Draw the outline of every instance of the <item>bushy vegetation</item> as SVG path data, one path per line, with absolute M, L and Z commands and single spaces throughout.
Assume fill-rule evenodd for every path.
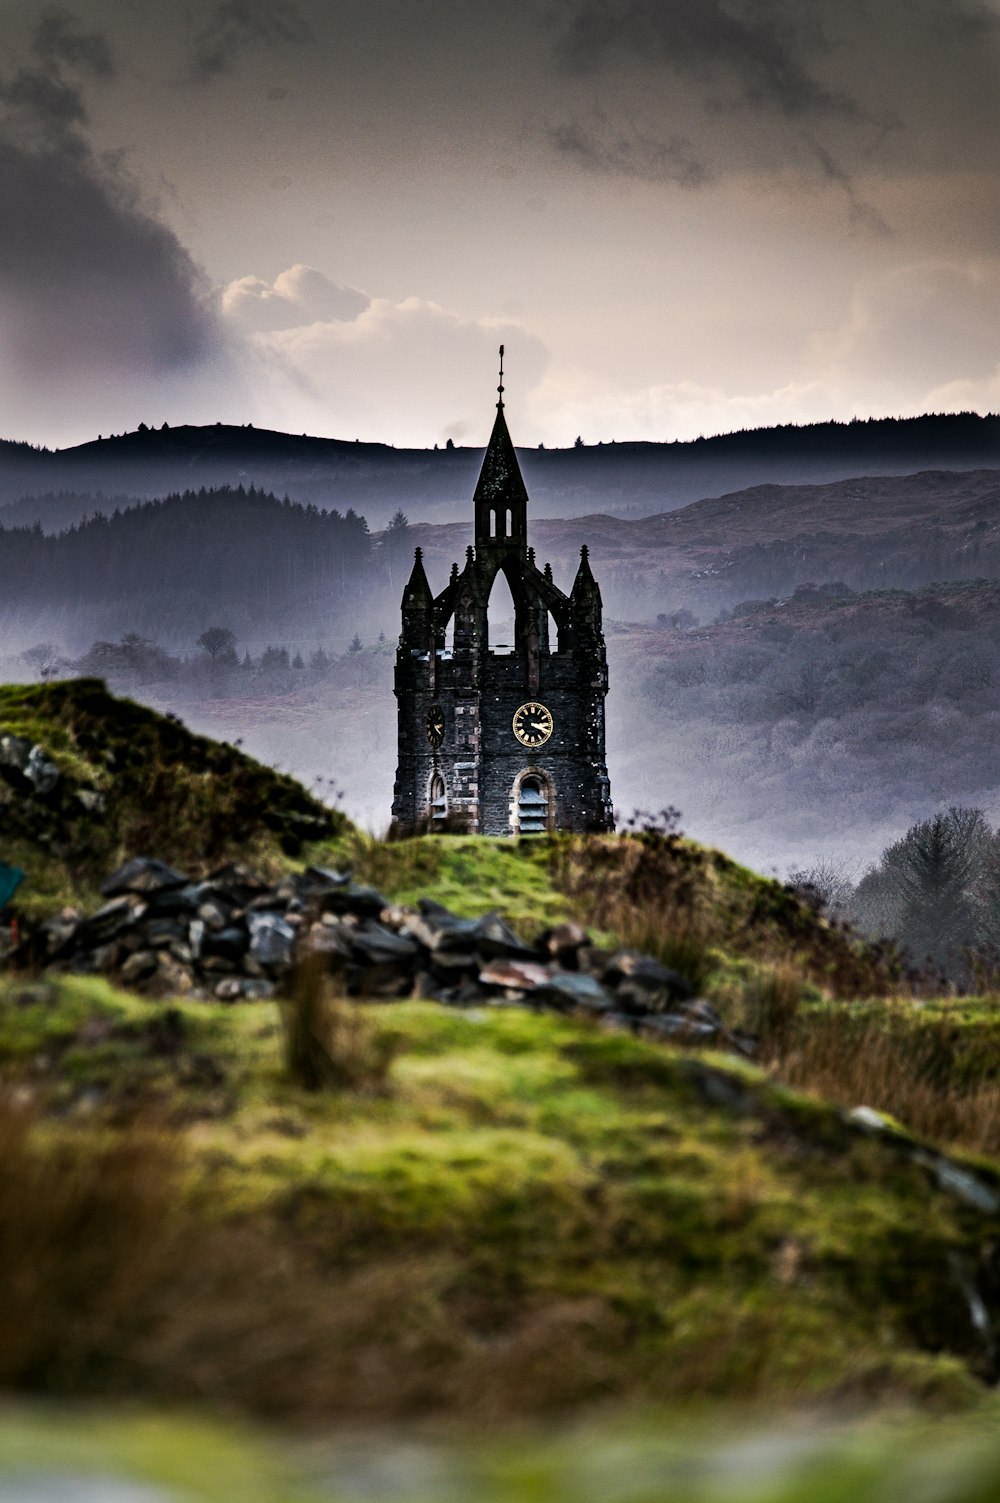
M 911 970 L 924 969 L 923 986 L 948 984 L 995 992 L 1000 975 L 1000 832 L 991 828 L 981 810 L 954 806 L 916 823 L 884 850 L 879 860 L 854 882 L 845 866 L 826 860 L 792 874 L 792 884 L 825 911 L 851 921 L 862 934 L 891 937 L 908 956 Z

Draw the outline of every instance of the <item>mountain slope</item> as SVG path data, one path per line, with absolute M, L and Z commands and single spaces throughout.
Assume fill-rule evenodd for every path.
M 386 520 L 399 505 L 416 517 L 444 520 L 461 514 L 468 504 L 482 457 L 482 449 L 410 450 L 218 424 L 141 430 L 53 452 L 15 444 L 0 445 L 0 500 L 15 501 L 23 495 L 72 490 L 153 496 L 170 490 L 242 482 L 320 504 L 362 510 L 374 521 Z M 1000 417 L 956 414 L 753 430 L 676 443 L 607 443 L 562 449 L 518 451 L 535 516 L 578 515 L 594 512 L 662 511 L 701 497 L 760 483 L 815 483 L 858 474 L 900 474 L 922 469 L 1000 465 Z

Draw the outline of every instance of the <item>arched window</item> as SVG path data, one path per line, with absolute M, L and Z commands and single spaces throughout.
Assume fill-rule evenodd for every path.
M 497 538 L 498 513 L 496 509 L 491 509 L 490 514 L 490 534 L 491 538 Z
M 430 821 L 432 826 L 439 825 L 447 819 L 447 799 L 445 782 L 441 774 L 435 774 L 431 780 L 429 794 Z
M 548 829 L 549 817 L 549 792 L 547 783 L 542 777 L 531 774 L 521 779 L 517 797 L 517 827 L 520 834 L 543 833 Z
M 513 651 L 516 640 L 516 617 L 515 604 L 509 583 L 502 569 L 496 575 L 492 585 L 487 608 L 488 626 L 488 642 L 490 652 L 508 654 Z
M 512 509 L 508 508 L 505 513 L 505 531 L 504 536 L 509 537 L 513 536 L 513 514 Z

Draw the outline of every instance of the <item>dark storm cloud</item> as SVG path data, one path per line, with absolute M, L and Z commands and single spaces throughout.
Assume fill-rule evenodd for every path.
M 702 186 L 712 176 L 685 136 L 673 136 L 663 139 L 627 120 L 616 126 L 609 121 L 604 111 L 595 109 L 592 121 L 587 124 L 577 120 L 548 128 L 548 139 L 557 151 L 589 169 L 650 181 L 671 181 L 686 187 Z
M 850 200 L 853 216 L 879 226 L 878 216 L 863 200 L 855 184 L 858 174 L 878 174 L 890 160 L 911 169 L 922 160 L 980 156 L 997 123 L 997 10 L 983 0 L 821 0 L 807 6 L 796 0 L 557 0 L 547 14 L 550 52 L 556 78 L 589 86 L 605 110 L 608 97 L 628 97 L 635 129 L 612 128 L 578 113 L 549 130 L 551 143 L 593 170 L 698 185 L 734 168 L 758 172 L 788 165 L 839 186 Z M 677 142 L 696 141 L 699 172 L 685 173 Z
M 50 66 L 64 63 L 90 73 L 97 78 L 106 80 L 112 77 L 115 71 L 112 50 L 106 38 L 99 33 L 78 30 L 72 17 L 62 12 L 50 11 L 40 20 L 33 39 L 32 51 L 43 63 Z
M 102 36 L 80 31 L 66 16 L 48 16 L 36 32 L 29 63 L 0 80 L 0 104 L 5 108 L 0 130 L 0 301 L 3 313 L 5 363 L 29 381 L 86 372 L 89 378 L 100 371 L 128 381 L 138 374 L 176 371 L 209 358 L 221 340 L 202 274 L 169 229 L 144 207 L 118 161 L 97 157 L 86 138 L 87 110 L 82 90 L 68 72 L 70 68 L 104 79 L 113 73 L 112 53 Z
M 249 47 L 257 45 L 272 46 L 280 44 L 302 46 L 313 40 L 313 29 L 298 6 L 291 0 L 225 0 L 213 8 L 206 22 L 193 39 L 191 54 L 191 75 L 198 81 L 207 81 L 230 70 L 242 52 Z
M 729 84 L 736 98 L 751 106 L 769 106 L 791 118 L 821 115 L 855 116 L 863 112 L 846 91 L 831 88 L 814 72 L 801 51 L 823 47 L 823 27 L 799 5 L 782 0 L 758 0 L 752 12 L 724 0 L 574 0 L 566 9 L 556 37 L 557 58 L 571 71 L 590 73 L 616 57 L 631 56 L 666 64 L 670 70 L 695 77 L 710 87 Z

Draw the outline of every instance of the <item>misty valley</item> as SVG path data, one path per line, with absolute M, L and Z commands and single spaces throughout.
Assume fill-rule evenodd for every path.
M 567 588 L 581 541 L 588 538 L 604 596 L 609 661 L 608 752 L 617 816 L 675 804 L 690 835 L 782 876 L 821 869 L 854 887 L 908 828 L 955 804 L 1000 820 L 996 764 L 1000 707 L 1000 483 L 993 469 L 947 469 L 789 485 L 763 484 L 640 517 L 539 518 L 531 533 Z M 0 510 L 3 652 L 0 675 L 9 681 L 88 675 L 291 772 L 373 831 L 386 828 L 394 767 L 393 667 L 400 589 L 418 544 L 435 590 L 472 537 L 465 504 L 452 506 L 453 521 L 427 521 L 441 509 L 410 493 L 377 532 L 358 511 L 280 496 L 243 482 L 146 498 L 125 491 L 128 469 L 109 492 L 76 490 L 13 496 Z M 491 632 L 510 641 L 512 602 L 500 583 L 491 602 Z M 899 930 L 891 908 L 859 906 L 852 916 L 871 932 Z

